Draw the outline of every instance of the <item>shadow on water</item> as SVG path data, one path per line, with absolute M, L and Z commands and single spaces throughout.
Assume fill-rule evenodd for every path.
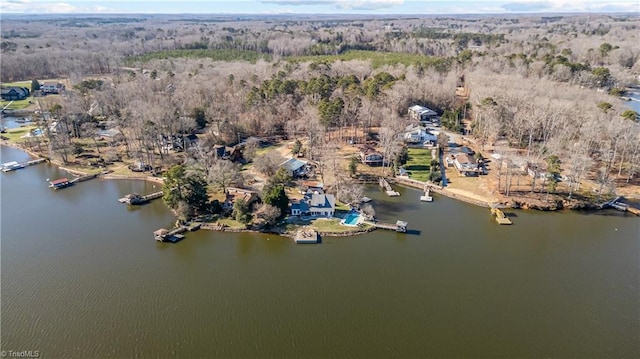
M 505 212 L 503 210 L 503 214 L 504 213 L 505 217 L 510 218 L 516 218 L 519 216 L 516 213 L 512 212 Z
M 576 210 L 576 213 L 578 213 L 582 215 L 595 216 L 620 217 L 624 217 L 627 216 L 632 217 L 636 217 L 635 215 L 629 212 L 624 211 L 620 211 L 613 209 L 603 209 L 605 210 L 600 210 L 596 211 L 592 210 Z
M 407 229 L 406 233 L 407 235 L 418 236 L 422 233 L 421 232 L 420 230 Z

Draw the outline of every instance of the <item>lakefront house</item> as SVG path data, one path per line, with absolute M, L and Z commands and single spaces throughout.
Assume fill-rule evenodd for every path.
M 335 210 L 335 196 L 332 194 L 321 193 L 317 192 L 308 193 L 305 197 L 291 205 L 291 214 L 295 216 L 306 215 L 329 218 L 334 216 Z

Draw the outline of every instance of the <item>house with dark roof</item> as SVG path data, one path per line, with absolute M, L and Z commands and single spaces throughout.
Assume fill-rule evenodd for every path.
M 30 93 L 29 89 L 25 87 L 19 87 L 15 86 L 13 87 L 2 87 L 1 92 L 1 99 L 9 101 L 22 100 L 29 97 Z
M 328 194 L 316 192 L 306 194 L 304 198 L 297 202 L 292 204 L 291 209 L 292 215 L 307 215 L 323 217 L 333 217 L 335 212 L 335 196 L 332 194 Z

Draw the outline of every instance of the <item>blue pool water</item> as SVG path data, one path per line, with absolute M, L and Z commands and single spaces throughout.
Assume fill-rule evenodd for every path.
M 351 226 L 356 226 L 358 221 L 359 215 L 358 213 L 350 213 L 344 218 L 343 223 L 343 224 Z

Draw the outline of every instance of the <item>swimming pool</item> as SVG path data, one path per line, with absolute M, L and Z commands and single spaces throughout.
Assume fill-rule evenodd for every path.
M 349 213 L 341 222 L 341 224 L 348 226 L 357 226 L 358 221 L 360 216 L 359 213 Z

